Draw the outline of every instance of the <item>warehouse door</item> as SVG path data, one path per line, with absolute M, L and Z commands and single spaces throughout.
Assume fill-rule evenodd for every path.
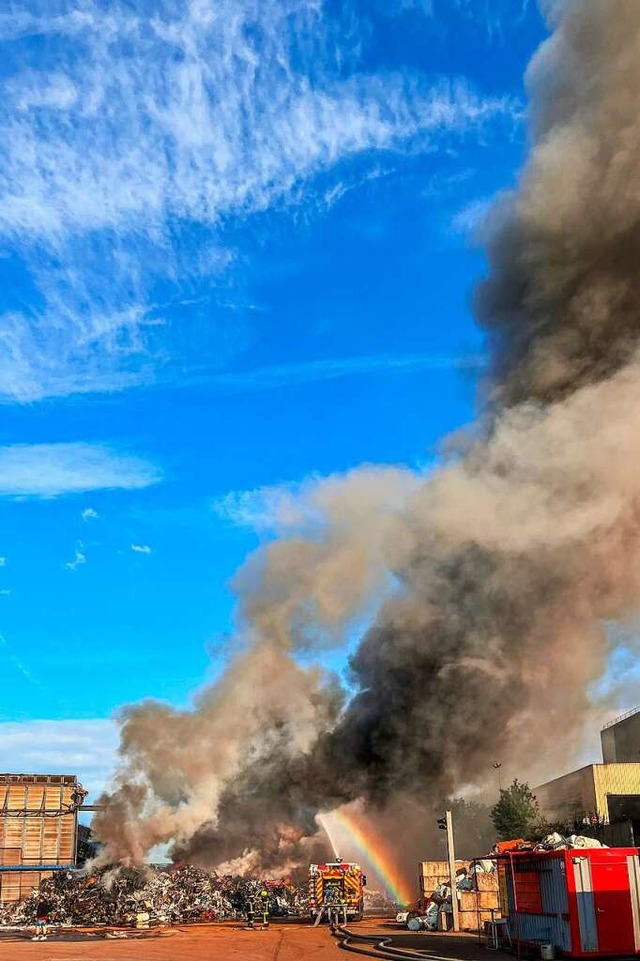
M 640 841 L 640 796 L 636 794 L 632 795 L 625 795 L 607 794 L 607 804 L 609 815 L 609 820 L 612 828 L 626 828 L 627 837 L 617 842 L 616 846 L 634 846 L 636 836 Z M 606 837 L 601 839 L 613 847 L 615 842 L 607 841 Z M 633 833 L 629 830 L 631 826 Z
M 608 861 L 599 863 L 594 859 L 591 863 L 591 867 L 598 938 L 598 951 L 602 954 L 632 954 L 636 952 L 628 867 L 626 859 L 617 861 Z

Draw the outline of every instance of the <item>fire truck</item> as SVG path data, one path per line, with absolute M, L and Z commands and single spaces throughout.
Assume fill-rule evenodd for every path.
M 310 917 L 315 920 L 321 920 L 318 916 L 337 908 L 341 914 L 346 913 L 347 920 L 358 921 L 362 920 L 364 909 L 364 888 L 366 884 L 366 877 L 358 863 L 338 860 L 321 864 L 311 864 L 309 870 Z

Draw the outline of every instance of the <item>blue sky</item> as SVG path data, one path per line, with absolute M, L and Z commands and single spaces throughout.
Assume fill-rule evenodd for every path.
M 471 288 L 484 269 L 476 233 L 494 193 L 513 183 L 526 147 L 524 69 L 546 31 L 534 3 L 508 0 L 7 0 L 0 11 L 0 526 L 0 662 L 3 679 L 0 713 L 0 768 L 76 769 L 90 785 L 99 785 L 116 743 L 108 719 L 121 704 L 149 695 L 187 706 L 193 691 L 215 673 L 233 618 L 232 574 L 263 534 L 250 523 L 264 491 L 371 462 L 418 465 L 431 461 L 441 437 L 470 419 L 484 346 L 470 314 Z

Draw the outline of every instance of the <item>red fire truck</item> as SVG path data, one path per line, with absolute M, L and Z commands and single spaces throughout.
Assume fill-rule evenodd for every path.
M 340 915 L 346 915 L 347 920 L 357 921 L 362 920 L 364 909 L 364 889 L 367 879 L 358 863 L 339 860 L 320 864 L 311 864 L 309 870 L 310 915 L 315 921 L 322 912 L 328 915 L 332 909 L 338 909 Z

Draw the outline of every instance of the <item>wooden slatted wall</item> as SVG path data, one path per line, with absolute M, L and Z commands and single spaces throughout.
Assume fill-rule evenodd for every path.
M 0 775 L 0 865 L 29 865 L 74 864 L 76 855 L 77 813 L 53 817 L 52 813 L 72 803 L 72 796 L 78 783 L 74 775 Z M 14 902 L 23 899 L 51 872 L 4 872 L 0 873 L 0 903 Z M 23 817 L 3 814 L 3 809 L 42 811 L 38 816 Z

